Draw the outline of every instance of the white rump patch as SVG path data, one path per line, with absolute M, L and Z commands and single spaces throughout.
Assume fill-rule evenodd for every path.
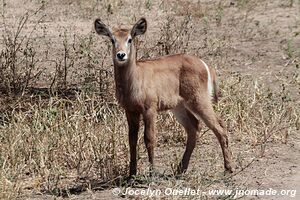
M 213 94 L 213 85 L 211 76 L 209 68 L 206 63 L 202 60 L 201 61 L 204 65 L 207 71 L 208 75 L 208 79 L 207 84 L 208 93 L 212 98 Z

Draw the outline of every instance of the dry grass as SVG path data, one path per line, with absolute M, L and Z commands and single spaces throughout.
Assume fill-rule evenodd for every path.
M 95 34 L 91 33 L 79 35 L 66 29 L 60 32 L 60 37 L 55 41 L 58 46 L 57 52 L 51 52 L 49 44 L 53 41 L 46 35 L 37 38 L 35 33 L 42 24 L 39 15 L 44 10 L 43 5 L 36 10 L 26 13 L 18 21 L 19 26 L 6 29 L 1 39 L 1 53 L 0 83 L 1 91 L 0 136 L 0 199 L 10 199 L 21 198 L 28 191 L 35 193 L 49 193 L 53 195 L 69 195 L 73 188 L 110 188 L 117 184 L 125 188 L 127 183 L 123 181 L 128 169 L 128 156 L 127 127 L 125 116 L 114 99 L 113 76 L 109 52 L 111 47 L 105 42 L 96 41 Z M 288 143 L 290 136 L 300 129 L 300 104 L 297 92 L 300 86 L 299 69 L 299 50 L 288 40 L 285 48 L 286 62 L 282 70 L 274 70 L 272 77 L 236 72 L 231 67 L 232 39 L 225 31 L 212 31 L 219 28 L 227 20 L 224 16 L 225 5 L 219 2 L 215 5 L 198 6 L 202 13 L 195 13 L 196 4 L 185 5 L 186 11 L 175 7 L 163 14 L 167 16 L 163 23 L 158 25 L 157 38 L 152 40 L 150 34 L 139 41 L 139 57 L 150 57 L 178 52 L 186 52 L 205 55 L 215 66 L 219 66 L 220 84 L 223 96 L 216 107 L 227 123 L 238 173 L 251 163 L 254 157 L 263 157 L 269 143 Z M 199 159 L 203 166 L 198 162 L 193 169 L 193 162 L 190 172 L 180 179 L 173 176 L 173 171 L 181 156 L 177 149 L 185 145 L 185 134 L 174 118 L 168 112 L 158 117 L 158 159 L 161 171 L 154 177 L 149 177 L 147 171 L 146 153 L 141 138 L 139 142 L 139 175 L 136 181 L 136 187 L 145 187 L 151 184 L 154 188 L 177 187 L 199 187 L 203 189 L 221 186 L 232 188 L 238 187 L 229 177 L 223 177 L 220 152 L 212 149 L 202 153 Z M 108 17 L 117 13 L 124 4 L 120 1 L 107 1 L 101 4 L 92 0 L 89 5 L 77 1 L 73 4 L 82 9 L 82 14 L 97 11 L 104 8 Z M 199 135 L 199 144 L 203 145 L 212 144 L 217 148 L 214 138 L 210 137 L 205 129 Z M 166 5 L 150 0 L 140 6 L 142 10 L 164 9 Z M 237 6 L 240 12 L 251 12 L 257 4 L 244 1 L 238 1 Z M 249 40 L 259 36 L 247 31 L 233 32 L 234 36 Z M 244 21 L 229 28 L 235 28 L 250 23 L 243 14 Z M 34 28 L 26 28 L 31 16 L 34 20 Z M 3 24 L 7 23 L 5 13 L 3 11 Z M 251 150 L 251 155 L 238 153 Z M 38 45 L 43 40 L 42 52 Z M 201 30 L 197 29 L 197 23 L 201 23 Z M 7 9 L 3 0 L 2 10 Z M 272 85 L 267 81 L 271 77 Z M 200 164 L 202 170 L 196 170 Z M 204 43 L 193 43 L 197 40 Z

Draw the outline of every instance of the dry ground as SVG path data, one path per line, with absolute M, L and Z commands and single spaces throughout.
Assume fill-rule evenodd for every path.
M 0 45 L 3 52 L 8 47 L 5 39 L 14 36 L 21 19 L 28 13 L 28 18 L 20 33 L 18 42 L 25 40 L 21 48 L 35 52 L 33 74 L 38 73 L 37 78 L 30 78 L 27 88 L 21 88 L 18 92 L 3 89 L 1 94 L 0 139 L 0 198 L 9 199 L 59 199 L 66 197 L 73 199 L 110 199 L 137 198 L 128 196 L 116 196 L 111 193 L 114 188 L 119 187 L 123 190 L 130 186 L 123 180 L 127 173 L 128 157 L 128 147 L 126 133 L 126 121 L 113 96 L 113 75 L 109 43 L 104 39 L 95 35 L 93 28 L 93 20 L 98 17 L 112 26 L 133 24 L 142 15 L 148 19 L 149 26 L 147 34 L 139 40 L 138 55 L 141 59 L 173 53 L 184 52 L 197 55 L 218 70 L 223 97 L 216 108 L 227 122 L 231 147 L 236 167 L 234 174 L 224 176 L 220 148 L 213 134 L 205 128 L 199 134 L 197 147 L 193 154 L 187 174 L 178 179 L 172 175 L 174 168 L 180 159 L 184 149 L 185 137 L 183 129 L 177 124 L 169 113 L 158 116 L 158 137 L 156 153 L 157 174 L 150 178 L 147 172 L 147 157 L 143 144 L 143 138 L 139 139 L 139 174 L 133 188 L 147 188 L 164 189 L 169 187 L 178 188 L 198 188 L 205 192 L 211 189 L 252 189 L 297 190 L 296 197 L 278 195 L 274 196 L 244 196 L 245 199 L 300 199 L 300 139 L 299 130 L 300 82 L 299 78 L 300 50 L 300 0 L 230 0 L 166 1 L 148 0 L 89 0 L 85 1 L 73 0 L 55 1 L 3 0 L 1 5 L 2 21 L 0 26 L 2 37 Z M 211 196 L 205 195 L 201 197 L 186 196 L 189 199 L 233 199 L 230 195 Z M 76 91 L 61 95 L 55 91 L 71 89 Z M 20 59 L 17 66 L 26 66 L 24 59 Z M 165 197 L 159 198 L 168 199 L 181 199 L 181 196 Z M 5 54 L 1 54 L 1 63 L 5 63 Z M 24 58 L 25 53 L 21 50 L 20 58 Z M 45 88 L 47 95 L 39 91 Z M 50 90 L 53 97 L 47 96 Z

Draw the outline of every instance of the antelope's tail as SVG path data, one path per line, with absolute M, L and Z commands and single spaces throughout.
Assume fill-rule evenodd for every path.
M 213 88 L 213 102 L 216 103 L 217 103 L 219 99 L 221 96 L 221 91 L 220 93 L 217 77 L 216 70 L 213 68 L 209 68 L 211 69 L 211 73 Z

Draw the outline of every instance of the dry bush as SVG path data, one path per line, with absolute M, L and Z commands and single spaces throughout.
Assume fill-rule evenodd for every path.
M 154 49 L 155 52 L 158 52 L 159 55 L 167 55 L 181 52 L 182 53 L 186 52 L 188 48 L 190 41 L 191 34 L 193 33 L 193 23 L 191 15 L 186 15 L 183 19 L 179 20 L 175 18 L 173 17 L 175 16 L 168 16 L 166 21 L 161 28 L 161 33 L 156 46 L 159 49 Z
M 108 64 L 108 57 L 110 50 L 110 46 L 105 42 L 98 47 L 96 40 L 96 35 L 91 32 L 84 35 L 77 35 L 77 34 L 65 29 L 60 35 L 59 41 L 61 50 L 53 53 L 50 52 L 46 59 L 42 60 L 44 65 L 48 66 L 48 69 L 54 68 L 55 69 L 50 78 L 48 77 L 44 78 L 49 84 L 49 89 L 53 95 L 62 92 L 68 93 L 69 90 L 78 90 L 90 93 L 96 93 L 104 99 L 109 101 L 113 101 L 113 80 L 112 78 L 113 74 L 111 64 Z M 102 54 L 102 58 L 98 56 Z
M 15 112 L 10 123 L 1 126 L 0 130 L 1 152 L 0 159 L 2 183 L 9 183 L 4 187 L 0 187 L 5 191 L 0 191 L 1 194 L 7 191 L 12 191 L 7 196 L 19 193 L 21 189 L 31 189 L 33 188 L 58 193 L 60 189 L 63 189 L 65 181 L 70 180 L 67 185 L 73 181 L 82 178 L 97 178 L 100 180 L 108 180 L 120 175 L 124 175 L 127 168 L 127 158 L 128 148 L 126 143 L 127 139 L 124 128 L 126 123 L 116 104 L 109 104 L 104 102 L 95 96 L 90 96 L 81 94 L 76 96 L 75 100 L 64 99 L 53 97 L 48 100 L 28 103 L 29 107 L 25 112 Z M 26 102 L 20 102 L 20 106 L 26 104 Z M 21 180 L 32 180 L 27 182 Z
M 96 92 L 104 98 L 112 101 L 112 69 L 110 63 L 108 67 L 107 57 L 110 51 L 109 46 L 105 43 L 98 47 L 95 41 L 95 35 L 91 32 L 84 35 L 78 35 L 65 28 L 59 35 L 59 39 L 58 43 L 59 51 L 51 43 L 51 39 L 47 38 L 47 26 L 43 25 L 45 17 L 43 13 L 45 2 L 42 2 L 40 7 L 33 11 L 28 11 L 23 15 L 19 19 L 16 26 L 7 22 L 7 18 L 5 14 L 6 4 L 3 5 L 2 21 L 3 33 L 1 34 L 0 69 L 0 92 L 7 94 L 24 94 L 33 89 L 35 91 L 43 87 L 47 88 L 49 93 L 51 94 L 72 89 L 78 89 Z M 43 33 L 39 32 L 43 29 Z M 98 55 L 102 55 L 101 59 Z
M 274 84 L 281 86 L 281 90 L 278 90 L 278 86 L 274 88 L 266 86 L 264 82 L 251 77 L 238 74 L 232 75 L 227 75 L 228 79 L 222 82 L 223 96 L 218 108 L 222 116 L 225 116 L 228 126 L 229 131 L 234 134 L 235 140 L 246 142 L 254 147 L 259 146 L 258 154 L 263 157 L 265 150 L 265 145 L 270 142 L 274 142 L 279 141 L 283 143 L 287 143 L 289 134 L 299 128 L 299 121 L 300 113 L 298 109 L 295 109 L 300 102 L 297 102 L 292 91 L 298 87 L 300 83 L 299 80 L 297 82 L 288 75 L 285 79 Z M 283 75 L 279 73 L 281 77 Z
M 1 63 L 0 68 L 0 90 L 5 93 L 9 94 L 12 93 L 16 94 L 25 91 L 29 85 L 34 83 L 39 77 L 43 69 L 37 64 L 40 62 L 40 58 L 37 58 L 35 45 L 36 39 L 32 37 L 32 33 L 36 30 L 43 18 L 40 12 L 42 7 L 38 8 L 37 10 L 32 13 L 27 12 L 19 19 L 18 24 L 15 30 L 11 30 L 6 21 L 5 10 L 5 3 L 3 2 L 2 9 L 3 9 L 1 26 L 4 27 L 2 34 L 2 48 L 0 52 L 0 59 Z M 24 34 L 24 29 L 27 24 L 28 20 L 33 16 L 37 16 L 38 18 L 37 22 L 31 30 L 29 34 Z

